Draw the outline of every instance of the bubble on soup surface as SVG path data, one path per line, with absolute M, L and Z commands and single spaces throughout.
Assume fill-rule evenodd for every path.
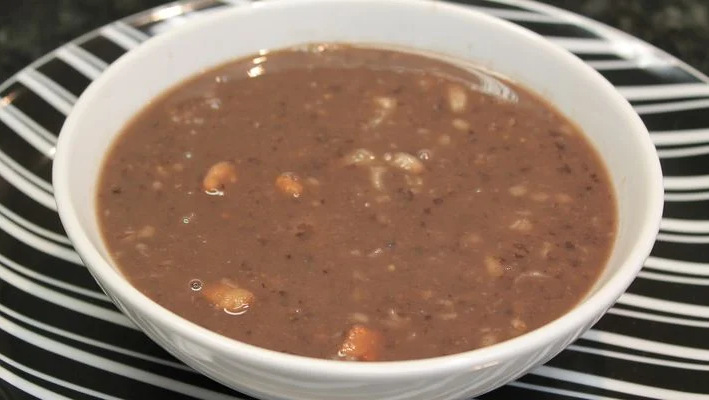
M 189 286 L 191 290 L 195 291 L 199 291 L 201 290 L 203 286 L 203 282 L 201 280 L 197 279 L 193 279 L 189 282 Z

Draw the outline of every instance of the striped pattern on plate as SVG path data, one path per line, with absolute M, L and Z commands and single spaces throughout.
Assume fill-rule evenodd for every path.
M 58 220 L 50 182 L 52 160 L 58 132 L 80 93 L 115 60 L 151 37 L 197 17 L 247 3 L 243 0 L 198 0 L 164 6 L 108 25 L 85 35 L 39 59 L 0 86 L 0 399 L 160 399 L 243 399 L 247 397 L 220 386 L 178 362 L 147 339 L 102 293 L 72 248 Z M 630 289 L 594 328 L 552 361 L 505 387 L 481 397 L 485 399 L 692 399 L 709 398 L 709 257 L 709 80 L 682 62 L 630 36 L 577 15 L 526 0 L 466 0 L 468 6 L 518 24 L 539 33 L 586 61 L 617 87 L 643 119 L 660 154 L 665 176 L 665 215 L 653 254 Z

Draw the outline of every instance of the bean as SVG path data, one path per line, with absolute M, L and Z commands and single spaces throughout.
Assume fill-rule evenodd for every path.
M 238 179 L 236 169 L 233 163 L 228 161 L 221 161 L 211 166 L 203 178 L 202 186 L 206 193 L 212 195 L 223 195 L 227 185 L 236 183 Z
M 283 173 L 276 178 L 275 184 L 278 189 L 283 193 L 291 196 L 295 198 L 299 198 L 303 194 L 304 186 L 299 182 L 300 180 L 296 174 L 290 173 Z
M 357 324 L 351 327 L 351 329 L 346 333 L 345 338 L 338 351 L 338 356 L 347 360 L 362 361 L 375 361 L 378 359 L 381 346 L 382 338 L 379 333 L 362 325 Z

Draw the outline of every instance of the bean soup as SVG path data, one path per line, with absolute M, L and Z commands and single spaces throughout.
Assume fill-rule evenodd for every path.
M 613 188 L 601 159 L 582 133 L 550 104 L 521 86 L 477 67 L 411 52 L 330 44 L 325 44 L 261 53 L 220 66 L 187 80 L 146 106 L 123 131 L 105 159 L 97 197 L 101 227 L 110 255 L 133 285 L 162 306 L 210 330 L 253 345 L 298 355 L 339 360 L 380 361 L 419 359 L 468 351 L 519 336 L 560 317 L 584 297 L 604 268 L 616 235 L 617 214 Z

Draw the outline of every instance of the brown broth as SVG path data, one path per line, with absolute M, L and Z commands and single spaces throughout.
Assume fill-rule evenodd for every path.
M 609 256 L 616 234 L 616 206 L 612 187 L 602 161 L 578 129 L 546 102 L 518 85 L 473 68 L 464 68 L 419 55 L 378 49 L 338 46 L 316 46 L 274 52 L 231 62 L 182 83 L 148 105 L 125 128 L 106 158 L 97 195 L 101 229 L 112 257 L 133 285 L 164 307 L 211 330 L 257 346 L 305 356 L 350 360 L 399 360 L 427 358 L 471 350 L 512 338 L 551 322 L 572 308 L 594 284 Z

